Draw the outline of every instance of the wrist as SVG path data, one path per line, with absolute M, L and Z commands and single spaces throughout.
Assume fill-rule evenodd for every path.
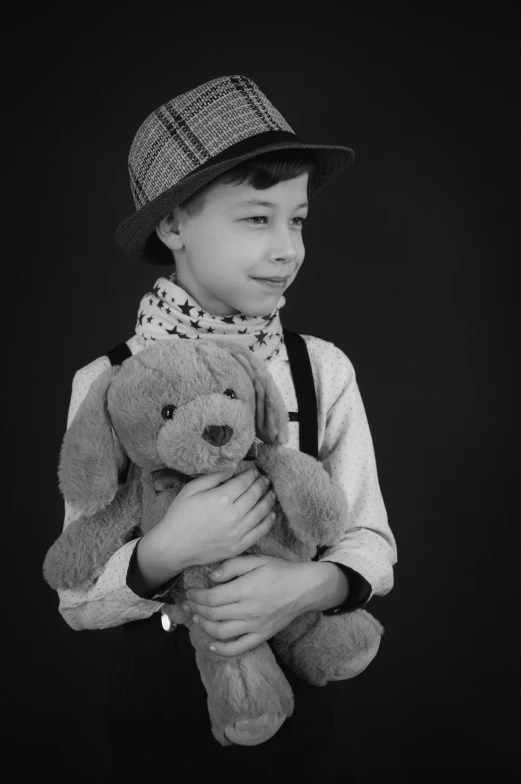
M 166 548 L 159 537 L 154 534 L 154 528 L 140 539 L 136 547 L 136 563 L 143 591 L 150 591 L 162 585 L 183 571 L 187 566 L 179 557 L 175 558 L 170 557 Z
M 306 581 L 307 589 L 303 597 L 303 611 L 321 611 L 336 607 L 344 603 L 349 595 L 349 585 L 347 577 L 337 565 L 331 562 L 309 562 L 301 565 L 306 568 L 307 576 Z

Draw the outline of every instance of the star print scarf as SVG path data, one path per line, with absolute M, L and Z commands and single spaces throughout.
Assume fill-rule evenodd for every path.
M 268 362 L 277 356 L 284 342 L 279 310 L 285 303 L 285 299 L 282 295 L 276 307 L 270 314 L 263 316 L 249 316 L 242 313 L 224 317 L 215 316 L 203 310 L 195 300 L 176 283 L 175 271 L 169 278 L 161 277 L 157 280 L 152 291 L 141 299 L 135 331 L 142 336 L 147 345 L 156 340 L 173 338 L 184 339 L 228 339 L 249 347 L 256 357 Z

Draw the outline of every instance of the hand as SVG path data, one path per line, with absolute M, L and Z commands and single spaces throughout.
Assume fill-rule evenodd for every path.
M 214 579 L 224 584 L 208 589 L 190 589 L 187 593 L 187 606 L 197 617 L 196 622 L 211 636 L 216 638 L 215 647 L 217 653 L 227 656 L 234 656 L 254 648 L 274 635 L 307 609 L 303 600 L 309 589 L 309 573 L 306 563 L 296 563 L 269 556 L 246 555 L 233 558 L 219 565 L 223 572 L 222 576 Z M 235 637 L 239 639 L 228 642 L 222 642 Z
M 268 532 L 276 516 L 271 514 L 276 498 L 270 487 L 269 480 L 254 467 L 233 476 L 234 469 L 198 477 L 187 484 L 175 498 L 161 522 L 149 531 L 146 536 L 153 538 L 154 545 L 152 549 L 156 556 L 164 564 L 182 564 L 183 569 L 190 566 L 208 564 L 238 555 L 249 548 Z

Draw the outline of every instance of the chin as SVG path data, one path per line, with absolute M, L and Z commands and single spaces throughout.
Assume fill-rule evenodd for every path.
M 229 306 L 234 309 L 234 315 L 238 313 L 253 317 L 260 317 L 268 315 L 276 308 L 279 301 L 287 289 L 287 287 L 282 291 L 277 291 L 272 293 L 268 292 L 263 296 L 261 295 L 254 297 L 250 296 L 241 301 L 229 302 Z
M 259 317 L 266 316 L 274 310 L 278 301 L 278 298 L 276 298 L 270 303 L 269 299 L 261 303 L 257 303 L 249 307 L 245 307 L 241 312 L 248 316 L 255 317 Z

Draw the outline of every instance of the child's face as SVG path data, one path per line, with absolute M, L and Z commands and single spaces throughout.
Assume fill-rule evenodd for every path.
M 191 217 L 176 208 L 173 219 L 165 218 L 159 226 L 159 234 L 163 242 L 174 251 L 178 283 L 207 311 L 216 316 L 227 316 L 242 313 L 253 316 L 267 315 L 275 308 L 282 294 L 294 280 L 305 256 L 302 229 L 303 220 L 307 214 L 307 193 L 308 173 L 278 184 L 268 189 L 258 190 L 249 185 L 218 184 L 207 194 L 203 210 L 199 215 Z M 246 205 L 239 204 L 248 200 L 271 202 L 274 206 Z M 284 282 L 270 283 L 264 279 L 283 276 Z

